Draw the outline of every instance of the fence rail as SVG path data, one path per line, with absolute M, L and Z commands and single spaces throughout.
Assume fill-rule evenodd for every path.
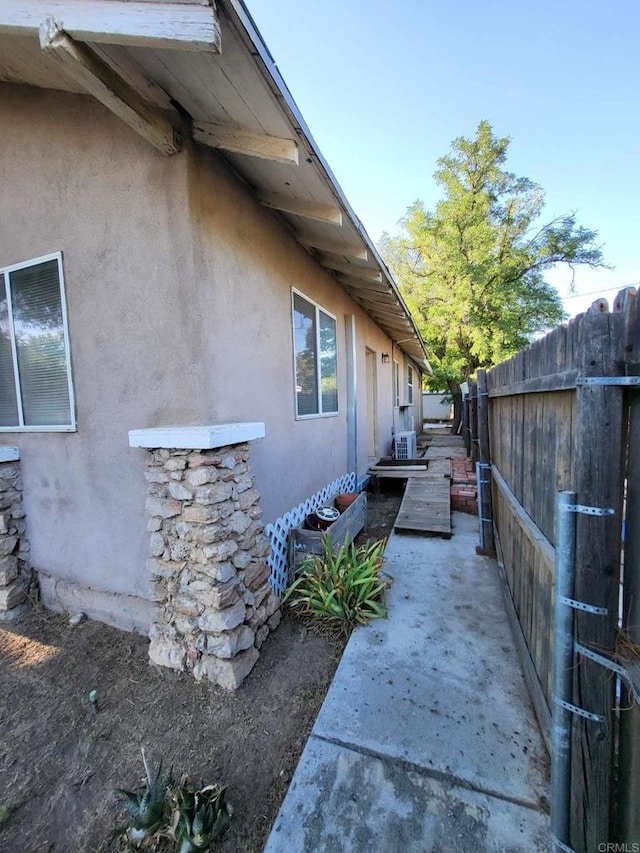
M 464 414 L 467 445 L 473 458 L 492 463 L 492 506 L 481 511 L 483 517 L 491 513 L 511 611 L 517 622 L 526 671 L 542 727 L 548 730 L 552 703 L 553 611 L 556 494 L 560 490 L 574 491 L 580 504 L 615 509 L 615 516 L 580 515 L 576 522 L 576 561 L 575 598 L 606 610 L 607 616 L 578 610 L 575 614 L 576 642 L 615 659 L 621 627 L 628 642 L 640 641 L 640 524 L 627 524 L 626 561 L 623 568 L 623 517 L 640 523 L 640 390 L 631 378 L 640 375 L 640 324 L 635 290 L 620 293 L 610 313 L 601 299 L 591 309 L 485 374 L 479 371 L 477 384 L 472 382 Z M 572 703 L 606 719 L 605 725 L 577 716 L 572 719 L 570 846 L 579 853 L 590 853 L 609 841 L 640 843 L 640 715 L 637 710 L 626 712 L 616 706 L 615 679 L 588 656 L 581 655 L 573 665 Z M 619 583 L 624 582 L 624 613 L 618 613 Z

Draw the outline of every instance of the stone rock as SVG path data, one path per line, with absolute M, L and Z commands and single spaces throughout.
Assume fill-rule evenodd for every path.
M 260 499 L 260 494 L 255 488 L 251 488 L 239 494 L 238 499 L 239 509 L 245 511 Z
M 246 605 L 252 607 L 256 606 L 256 602 L 254 593 L 247 589 L 246 588 L 242 594 L 242 599 Z
M 232 494 L 232 488 L 231 484 L 222 482 L 215 483 L 197 487 L 195 491 L 195 498 L 197 503 L 204 505 L 210 505 L 220 503 L 230 498 Z
M 218 633 L 231 630 L 239 625 L 244 621 L 245 615 L 245 605 L 241 600 L 230 607 L 220 610 L 208 609 L 199 617 L 198 624 L 201 630 L 213 633 Z
M 222 457 L 220 462 L 219 467 L 228 469 L 233 470 L 236 466 L 241 460 L 241 458 L 236 458 L 236 453 L 227 453 Z
M 178 633 L 183 636 L 194 635 L 198 629 L 197 618 L 188 616 L 183 614 L 176 614 L 174 617 L 174 625 Z
M 257 631 L 255 637 L 255 644 L 258 649 L 260 649 L 264 641 L 269 634 L 269 627 L 265 624 L 260 627 Z
M 230 660 L 226 660 L 211 656 L 207 656 L 205 665 L 208 679 L 225 689 L 230 690 L 237 689 L 253 668 L 259 657 L 259 653 L 255 646 L 240 653 Z
M 247 530 L 251 523 L 251 522 L 244 513 L 238 510 L 232 513 L 227 522 L 227 527 L 237 533 L 242 534 Z
M 180 471 L 185 469 L 187 465 L 187 460 L 183 457 L 178 459 L 175 455 L 165 461 L 164 467 L 165 471 Z
M 166 561 L 155 559 L 149 559 L 147 562 L 147 571 L 152 575 L 156 577 L 163 577 L 168 578 L 177 575 L 184 567 L 184 562 L 178 562 Z
M 229 560 L 238 550 L 238 544 L 232 540 L 226 540 L 205 547 L 203 551 L 208 560 L 212 560 L 222 562 Z
M 168 483 L 170 477 L 165 473 L 158 470 L 149 470 L 144 473 L 145 478 L 148 483 L 154 483 L 158 484 L 163 483 Z
M 217 634 L 207 634 L 206 653 L 220 658 L 227 659 L 235 657 L 238 653 L 250 648 L 254 645 L 254 633 L 247 625 L 241 625 L 233 630 Z
M 279 609 L 267 620 L 267 624 L 270 630 L 273 631 L 278 627 L 281 621 L 282 611 Z
M 170 495 L 176 500 L 183 501 L 191 500 L 193 497 L 193 493 L 179 482 L 171 482 L 168 487 Z
M 162 519 L 155 517 L 148 520 L 147 525 L 147 532 L 154 532 L 160 530 L 162 526 Z
M 6 534 L 10 532 L 11 526 L 13 522 L 11 512 L 2 512 L 0 515 L 0 534 Z
M 245 569 L 249 565 L 251 561 L 251 556 L 249 552 L 240 550 L 233 555 L 232 561 L 235 567 L 239 570 Z
M 145 505 L 148 515 L 163 518 L 170 518 L 180 514 L 182 509 L 181 503 L 175 500 L 168 500 L 154 497 L 150 495 L 147 498 Z
M 192 545 L 188 542 L 182 541 L 174 541 L 170 547 L 170 553 L 172 561 L 179 561 L 186 560 L 190 553 Z
M 269 555 L 271 551 L 271 544 L 267 536 L 261 533 L 257 538 L 255 544 L 255 552 L 257 556 L 261 557 L 265 557 Z
M 9 585 L 0 589 L 0 611 L 7 611 L 20 604 L 25 600 L 27 592 L 27 583 L 21 578 L 17 578 Z M 244 613 L 244 603 L 243 606 L 243 615 Z
M 231 606 L 239 600 L 238 587 L 238 579 L 234 577 L 215 586 L 208 582 L 206 590 L 196 591 L 193 594 L 197 596 L 197 600 L 207 607 L 221 610 Z M 191 590 L 195 584 L 191 584 L 189 588 Z
M 78 612 L 70 616 L 69 621 L 69 626 L 76 626 L 84 622 L 87 618 L 86 614 L 82 612 Z
M 219 475 L 217 469 L 213 467 L 200 467 L 188 471 L 185 476 L 186 482 L 193 488 L 207 484 L 213 483 L 217 480 Z
M 180 643 L 164 638 L 152 639 L 149 648 L 149 657 L 152 663 L 180 671 L 184 670 L 185 660 L 185 651 Z
M 192 672 L 195 680 L 199 682 L 205 678 L 207 674 L 206 666 L 204 662 L 201 660 L 194 665 Z
M 0 557 L 11 555 L 15 550 L 18 543 L 18 537 L 16 536 L 8 535 L 0 537 Z
M 2 558 L 0 558 L 0 587 L 8 586 L 18 575 L 18 557 L 9 555 Z
M 259 607 L 271 591 L 271 587 L 268 581 L 267 581 L 255 590 L 254 597 L 256 607 Z
M 249 489 L 254 485 L 254 477 L 250 473 L 246 473 L 239 476 L 235 479 L 235 483 L 234 490 L 237 496 Z
M 197 453 L 191 453 L 188 458 L 188 464 L 190 468 L 196 468 L 205 465 L 209 465 L 214 466 L 219 464 L 221 460 L 217 454 Z
M 172 603 L 174 608 L 177 613 L 187 616 L 198 616 L 204 608 L 198 604 L 196 600 L 189 595 L 181 594 L 174 599 Z
M 244 575 L 244 582 L 247 587 L 253 591 L 257 590 L 260 587 L 267 581 L 270 575 L 270 569 L 264 561 L 254 561 L 246 569 Z
M 200 523 L 204 524 L 219 521 L 219 512 L 216 507 L 195 505 L 191 506 L 185 507 L 183 511 L 183 518 L 185 522 Z
M 152 557 L 160 557 L 164 553 L 165 547 L 165 540 L 161 533 L 157 532 L 153 532 L 150 537 L 149 546 L 149 552 Z
M 189 539 L 191 531 L 191 526 L 187 523 L 183 521 L 175 523 L 175 531 L 180 539 Z

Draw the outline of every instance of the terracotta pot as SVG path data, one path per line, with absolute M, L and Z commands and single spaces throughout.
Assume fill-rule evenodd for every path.
M 346 493 L 344 494 L 340 494 L 336 496 L 335 501 L 336 506 L 341 514 L 359 497 L 358 493 Z

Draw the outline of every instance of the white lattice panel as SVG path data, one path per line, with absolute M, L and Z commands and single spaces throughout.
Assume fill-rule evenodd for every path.
M 300 526 L 304 519 L 318 507 L 331 501 L 338 494 L 356 491 L 356 474 L 352 472 L 340 477 L 288 512 L 271 524 L 266 526 L 265 531 L 271 542 L 271 552 L 267 560 L 270 570 L 270 583 L 275 592 L 279 595 L 283 595 L 290 582 L 289 569 L 287 557 L 289 534 L 292 528 Z

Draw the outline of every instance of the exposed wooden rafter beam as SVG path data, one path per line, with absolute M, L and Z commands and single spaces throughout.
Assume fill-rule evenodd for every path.
M 323 256 L 319 259 L 322 265 L 334 271 L 348 276 L 352 278 L 358 279 L 369 282 L 382 283 L 382 275 L 380 271 L 353 264 L 342 262 L 333 258 L 327 258 Z
M 296 238 L 299 243 L 307 247 L 323 251 L 338 256 L 347 257 L 368 261 L 368 250 L 363 246 L 349 245 L 345 245 L 330 241 L 319 237 L 297 234 Z
M 258 193 L 258 200 L 265 206 L 284 212 L 311 219 L 336 225 L 342 225 L 342 214 L 339 208 L 334 206 L 304 201 L 275 193 Z
M 264 134 L 260 135 L 246 132 L 240 129 L 199 121 L 193 121 L 193 139 L 214 148 L 232 152 L 252 157 L 298 165 L 298 146 L 295 140 L 271 136 Z
M 186 2 L 170 3 L 133 0 L 27 0 L 1 0 L 0 5 L 0 33 L 36 36 L 44 19 L 53 15 L 71 37 L 80 41 L 141 47 L 178 49 L 188 51 L 221 52 L 221 39 L 219 19 L 214 8 L 206 2 Z
M 352 275 L 338 274 L 337 281 L 347 287 L 351 287 L 371 293 L 387 294 L 392 295 L 391 289 L 383 283 L 379 282 L 375 282 L 362 278 L 358 278 Z
M 85 45 L 75 41 L 63 30 L 55 19 L 47 18 L 40 28 L 40 42 L 42 50 L 59 61 L 65 73 L 83 86 L 82 87 L 145 139 L 165 154 L 175 154 L 181 147 L 180 136 L 170 119 L 170 113 L 159 109 L 146 101 L 110 67 Z

